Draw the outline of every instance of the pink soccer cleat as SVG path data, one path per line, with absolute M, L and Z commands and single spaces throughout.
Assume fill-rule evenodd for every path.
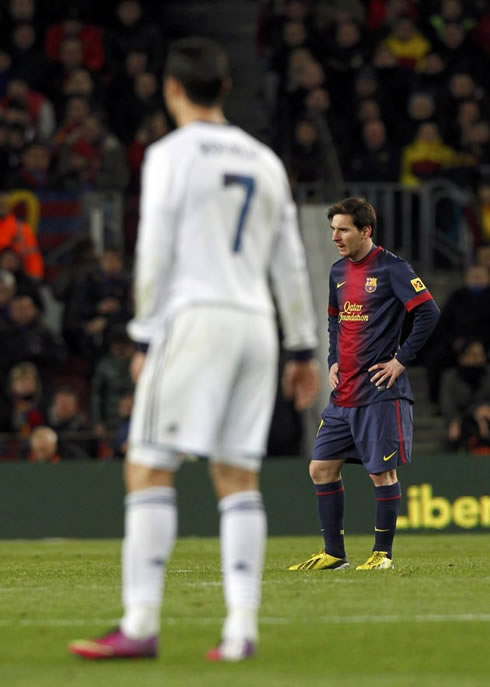
M 104 659 L 155 658 L 158 653 L 158 641 L 156 636 L 141 640 L 128 638 L 119 628 L 110 632 L 100 638 L 92 640 L 77 640 L 69 644 L 68 648 L 71 653 L 87 659 L 97 660 Z
M 241 641 L 224 641 L 217 647 L 207 652 L 206 657 L 208 661 L 215 662 L 226 661 L 235 662 L 248 659 L 254 656 L 256 652 L 256 646 L 254 642 L 249 640 L 243 640 Z

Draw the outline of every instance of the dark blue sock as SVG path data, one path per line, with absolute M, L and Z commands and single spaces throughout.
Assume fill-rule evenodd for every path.
M 315 484 L 318 512 L 325 544 L 325 551 L 331 555 L 340 558 L 345 557 L 344 540 L 344 490 L 343 481 L 341 480 L 335 482 L 323 484 Z
M 375 487 L 376 507 L 375 542 L 373 551 L 386 551 L 389 557 L 392 558 L 392 547 L 396 529 L 396 523 L 400 507 L 401 493 L 400 483 L 398 482 L 392 485 Z

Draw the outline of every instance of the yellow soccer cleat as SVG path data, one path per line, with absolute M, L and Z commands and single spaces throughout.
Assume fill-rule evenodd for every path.
M 356 570 L 371 570 L 392 569 L 394 566 L 392 559 L 390 559 L 385 551 L 374 551 L 365 563 L 356 567 Z
M 347 558 L 337 558 L 323 551 L 322 551 L 317 554 L 313 554 L 309 559 L 301 563 L 289 567 L 288 570 L 296 571 L 299 570 L 305 571 L 318 570 L 330 570 L 348 568 L 349 564 Z

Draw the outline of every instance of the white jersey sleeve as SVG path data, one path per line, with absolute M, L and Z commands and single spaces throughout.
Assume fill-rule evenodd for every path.
M 284 171 L 283 185 L 284 191 L 284 202 L 280 217 L 280 226 L 275 246 L 272 253 L 270 269 L 273 289 L 276 299 L 284 332 L 284 347 L 288 350 L 313 349 L 317 346 L 316 327 L 316 319 L 314 313 L 303 245 L 299 232 L 296 207 L 290 193 L 289 185 Z
M 136 249 L 134 284 L 135 318 L 128 324 L 128 331 L 132 339 L 138 342 L 149 342 L 158 328 L 161 315 L 161 305 L 165 298 L 171 278 L 172 266 L 172 256 L 174 251 L 175 209 L 172 202 L 173 194 L 171 172 L 169 161 L 166 157 L 164 151 L 150 147 L 146 152 L 142 170 L 142 177 L 140 205 L 140 216 Z

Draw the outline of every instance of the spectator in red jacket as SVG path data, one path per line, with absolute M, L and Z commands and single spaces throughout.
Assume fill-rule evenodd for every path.
M 95 71 L 101 70 L 104 65 L 105 58 L 104 53 L 104 45 L 102 31 L 97 27 L 93 25 L 83 23 L 80 16 L 79 10 L 76 6 L 72 6 L 66 13 L 65 20 L 48 28 L 45 38 L 45 51 L 49 58 L 54 62 L 59 61 L 61 57 L 63 40 L 76 38 L 80 41 L 82 53 L 82 64 L 89 69 Z
M 73 96 L 66 102 L 64 118 L 53 138 L 53 142 L 56 146 L 64 144 L 69 144 L 73 143 L 79 138 L 82 125 L 86 118 L 90 112 L 90 105 L 86 97 L 78 96 Z

